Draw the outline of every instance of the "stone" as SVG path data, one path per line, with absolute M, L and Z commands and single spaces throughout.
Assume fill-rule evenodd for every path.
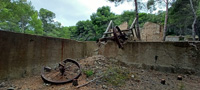
M 0 85 L 0 87 L 5 87 L 5 83 L 3 81 Z
M 122 69 L 126 69 L 126 67 L 122 67 Z
M 47 72 L 51 72 L 51 67 L 46 66 L 45 68 L 44 66 L 44 70 Z
M 132 75 L 130 76 L 133 78 L 136 76 Z
M 141 70 L 142 74 L 144 71 L 145 70 Z
M 50 86 L 50 84 L 48 83 L 44 83 L 45 86 Z
M 100 67 L 96 66 L 97 69 L 100 69 L 98 68 Z
M 150 22 L 146 22 L 143 26 L 143 29 L 141 31 L 141 37 L 142 41 L 162 41 L 163 33 L 163 26 L 155 23 Z
M 105 85 L 103 85 L 102 87 L 103 89 L 107 89 L 109 88 Z

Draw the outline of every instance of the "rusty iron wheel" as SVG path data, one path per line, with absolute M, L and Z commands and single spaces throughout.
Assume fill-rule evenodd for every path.
M 118 44 L 118 47 L 123 49 L 122 43 L 121 43 L 117 34 L 116 28 L 117 29 L 115 26 L 113 29 L 114 38 L 115 42 Z
M 42 68 L 42 72 L 41 76 L 42 80 L 46 83 L 57 84 L 63 84 L 71 82 L 75 79 L 78 79 L 80 77 L 81 73 L 81 68 L 79 64 L 79 63 L 74 60 L 70 59 L 67 59 L 63 61 L 64 62 L 58 63 L 60 64 L 56 67 L 52 69 L 53 68 L 47 67 Z

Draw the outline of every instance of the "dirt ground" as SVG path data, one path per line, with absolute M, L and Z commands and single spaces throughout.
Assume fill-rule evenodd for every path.
M 124 63 L 108 59 L 103 56 L 99 55 L 95 56 L 94 56 L 83 59 L 78 61 L 80 63 L 82 70 L 82 74 L 79 78 L 78 80 L 78 84 L 81 85 L 86 83 L 94 79 L 95 78 L 97 78 L 99 79 L 97 79 L 90 83 L 85 86 L 78 88 L 70 83 L 59 85 L 53 85 L 46 83 L 43 82 L 39 74 L 38 76 L 27 77 L 19 79 L 12 80 L 0 82 L 0 90 L 14 89 L 15 90 L 100 90 L 104 89 L 109 90 L 200 90 L 200 77 L 198 76 L 191 75 L 185 74 L 179 74 L 162 72 L 151 70 L 146 70 L 135 68 L 131 66 L 125 65 Z M 161 79 L 165 79 L 166 83 L 165 84 L 161 84 Z M 182 80 L 177 80 L 177 76 L 182 76 Z M 103 78 L 99 78 L 97 77 L 101 77 Z

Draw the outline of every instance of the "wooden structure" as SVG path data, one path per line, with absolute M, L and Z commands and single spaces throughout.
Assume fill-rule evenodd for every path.
M 118 26 L 115 26 L 115 28 L 113 23 L 112 19 L 109 23 L 107 28 L 102 37 L 102 38 L 99 39 L 98 42 L 102 42 L 103 41 L 107 42 L 107 40 L 111 40 L 116 42 L 118 44 L 119 48 L 122 48 L 123 50 L 123 46 L 122 44 L 127 40 L 129 39 L 127 38 L 134 37 L 138 37 L 137 33 L 138 33 L 135 27 L 136 19 L 137 18 L 135 18 L 132 23 L 130 27 L 131 28 L 121 30 Z

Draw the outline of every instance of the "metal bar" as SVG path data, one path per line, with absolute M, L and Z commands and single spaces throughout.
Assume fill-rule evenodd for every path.
M 116 27 L 117 31 L 121 34 L 119 35 L 123 35 L 119 27 L 117 25 Z
M 105 33 L 107 33 L 111 26 L 112 22 L 112 20 L 111 20 L 105 32 L 104 31 L 104 35 L 101 37 L 104 38 L 105 37 Z

